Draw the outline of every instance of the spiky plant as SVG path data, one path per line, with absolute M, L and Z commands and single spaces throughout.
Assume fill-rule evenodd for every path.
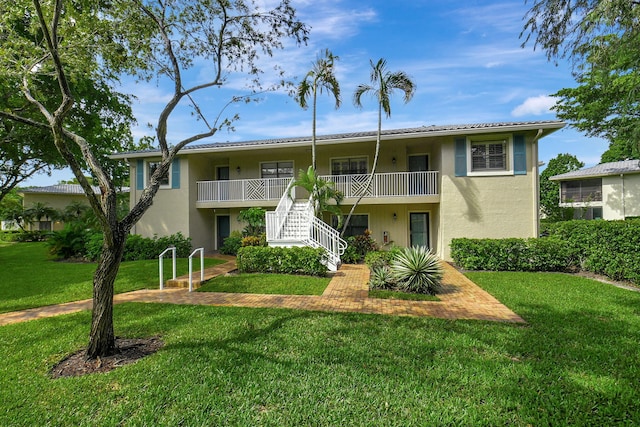
M 439 258 L 434 254 L 425 246 L 416 246 L 403 249 L 392 261 L 391 268 L 393 276 L 396 280 L 399 289 L 407 292 L 420 293 L 434 295 L 439 290 L 443 274 L 443 270 Z
M 370 290 L 383 289 L 391 289 L 395 287 L 395 280 L 392 273 L 390 268 L 385 265 L 374 267 L 371 271 L 369 286 Z

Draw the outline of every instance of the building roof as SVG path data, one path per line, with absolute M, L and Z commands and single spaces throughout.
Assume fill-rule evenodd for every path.
M 392 139 L 471 134 L 476 133 L 543 130 L 545 135 L 564 127 L 564 121 L 548 121 L 505 122 L 433 126 L 425 126 L 413 128 L 382 130 L 382 139 Z M 204 144 L 188 145 L 181 150 L 181 154 L 192 154 L 201 152 L 224 151 L 269 148 L 275 145 L 284 146 L 298 145 L 303 146 L 311 143 L 311 136 L 303 137 L 289 137 L 273 139 L 254 140 L 237 142 L 217 142 Z M 377 135 L 377 131 L 358 132 L 323 135 L 316 136 L 317 144 L 330 144 L 374 140 Z M 116 153 L 110 156 L 115 159 L 123 159 L 131 157 L 148 157 L 149 155 L 160 154 L 160 150 L 145 150 Z
M 85 195 L 85 193 L 82 187 L 78 184 L 62 184 L 58 185 L 54 185 L 41 187 L 33 187 L 20 189 L 19 193 L 53 194 L 81 195 Z M 91 186 L 96 194 L 100 194 L 102 192 L 98 186 Z M 129 187 L 123 187 L 121 191 L 124 192 L 129 192 Z
M 556 181 L 561 180 L 569 180 L 586 178 L 627 174 L 640 173 L 640 160 L 626 160 L 623 161 L 604 163 L 592 167 L 557 175 L 548 179 Z

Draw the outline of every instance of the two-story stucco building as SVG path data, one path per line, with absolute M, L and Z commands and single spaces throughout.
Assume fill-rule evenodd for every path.
M 317 140 L 317 173 L 331 180 L 344 195 L 343 210 L 346 214 L 358 196 L 365 193 L 346 234 L 358 234 L 368 228 L 379 244 L 388 243 L 402 246 L 427 245 L 444 259 L 449 259 L 450 240 L 457 237 L 483 238 L 532 237 L 538 236 L 538 145 L 540 139 L 564 126 L 560 121 L 500 123 L 423 127 L 383 131 L 379 162 L 375 178 L 370 188 L 364 189 L 367 176 L 371 169 L 375 150 L 376 131 L 319 136 Z M 241 210 L 254 206 L 280 212 L 296 210 L 283 197 L 291 180 L 311 164 L 311 142 L 309 136 L 252 141 L 215 143 L 188 146 L 180 152 L 149 210 L 131 232 L 146 236 L 171 234 L 179 231 L 192 238 L 194 245 L 210 250 L 218 249 L 231 231 L 243 229 L 237 218 Z M 131 170 L 131 205 L 138 199 L 159 157 L 157 150 L 114 154 L 113 158 L 129 161 Z M 267 229 L 269 241 L 284 240 L 282 232 Z M 269 223 L 282 228 L 285 220 L 274 212 Z M 304 201 L 307 195 L 297 192 L 297 197 Z M 327 216 L 323 221 L 332 225 L 332 218 Z
M 591 167 L 554 176 L 549 179 L 560 182 L 560 201 L 559 206 L 574 208 L 574 218 L 593 219 L 618 220 L 633 217 L 640 217 L 640 160 L 626 160 L 615 162 L 604 163 Z

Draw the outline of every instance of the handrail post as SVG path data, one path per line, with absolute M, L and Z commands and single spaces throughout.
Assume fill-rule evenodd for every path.
M 172 251 L 172 271 L 173 275 L 172 280 L 176 280 L 176 250 L 175 246 L 170 246 L 162 252 L 159 256 L 159 270 L 160 290 L 164 290 L 163 269 L 163 257 L 168 251 Z
M 201 277 L 200 282 L 204 282 L 204 248 L 196 248 L 189 256 L 189 292 L 193 291 L 192 275 L 193 267 L 193 256 L 195 253 L 200 252 L 201 256 Z

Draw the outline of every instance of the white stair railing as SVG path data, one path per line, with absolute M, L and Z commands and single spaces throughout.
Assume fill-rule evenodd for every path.
M 176 246 L 171 246 L 164 250 L 159 256 L 159 277 L 160 285 L 159 289 L 162 290 L 164 289 L 163 268 L 163 259 L 165 254 L 170 251 L 172 252 L 172 280 L 176 279 Z
M 193 256 L 198 252 L 200 252 L 200 262 L 201 266 L 200 273 L 200 283 L 204 282 L 204 248 L 196 248 L 189 256 L 189 292 L 193 291 L 192 275 L 193 269 Z

